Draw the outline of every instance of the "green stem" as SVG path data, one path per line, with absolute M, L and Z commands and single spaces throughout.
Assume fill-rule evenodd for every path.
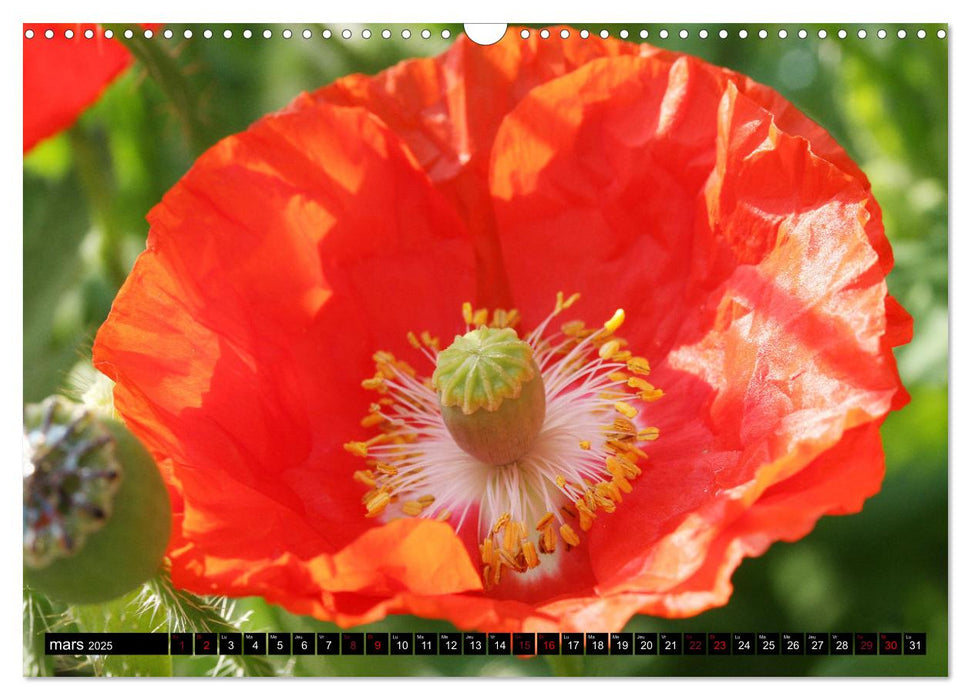
M 72 152 L 79 178 L 92 211 L 92 217 L 100 234 L 98 256 L 107 277 L 116 289 L 120 287 L 127 275 L 126 265 L 122 257 L 123 234 L 117 224 L 112 211 L 112 203 L 114 187 L 113 173 L 101 146 L 95 138 L 80 125 L 68 131 Z
M 173 55 L 164 48 L 165 44 L 155 39 L 144 38 L 144 32 L 139 26 L 119 25 L 110 24 L 105 26 L 112 29 L 116 38 L 126 46 L 135 58 L 146 70 L 151 78 L 160 88 L 172 107 L 182 127 L 193 156 L 197 155 L 206 149 L 207 143 L 204 126 L 200 118 L 196 97 L 190 86 L 180 65 Z M 132 29 L 132 37 L 127 39 L 123 33 L 128 29 Z

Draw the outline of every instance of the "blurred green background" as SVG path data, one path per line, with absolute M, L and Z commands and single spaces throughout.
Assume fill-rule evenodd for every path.
M 164 579 L 112 606 L 69 608 L 35 595 L 25 597 L 25 674 L 472 675 L 945 675 L 948 670 L 948 377 L 947 193 L 948 179 L 948 40 L 936 35 L 943 25 L 579 25 L 589 29 L 696 55 L 772 86 L 832 133 L 870 177 L 896 257 L 889 288 L 914 317 L 914 341 L 896 353 L 913 402 L 887 419 L 883 433 L 888 465 L 884 487 L 857 516 L 824 519 L 800 542 L 775 544 L 765 556 L 744 562 L 734 577 L 735 592 L 729 605 L 686 621 L 636 617 L 626 631 L 926 631 L 928 655 L 900 657 L 574 657 L 519 659 L 488 657 L 298 657 L 235 662 L 210 658 L 44 658 L 33 653 L 44 624 L 62 629 L 234 629 L 277 631 L 334 630 L 335 626 L 292 615 L 256 599 L 208 604 L 165 589 Z M 439 54 L 461 31 L 461 25 L 289 25 L 293 38 L 282 38 L 284 25 L 192 25 L 193 39 L 183 38 L 184 25 L 168 25 L 175 37 L 124 40 L 138 59 L 70 129 L 42 143 L 24 158 L 24 400 L 29 402 L 66 388 L 73 369 L 88 358 L 91 341 L 147 235 L 146 213 L 190 166 L 201 150 L 287 103 L 301 91 L 312 90 L 350 72 L 373 73 L 408 57 Z M 435 631 L 453 629 L 446 623 L 397 616 L 367 628 L 382 631 Z M 338 37 L 345 28 L 353 32 L 349 41 Z

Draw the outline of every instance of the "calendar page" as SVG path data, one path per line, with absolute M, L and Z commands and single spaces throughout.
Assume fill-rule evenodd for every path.
M 340 23 L 22 23 L 23 53 L 23 676 L 616 676 L 948 676 L 948 25 L 944 23 L 549 23 L 530 24 Z

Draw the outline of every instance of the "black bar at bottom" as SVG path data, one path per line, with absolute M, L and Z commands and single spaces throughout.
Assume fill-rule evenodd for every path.
M 45 633 L 45 655 L 169 655 L 168 633 L 71 633 Z

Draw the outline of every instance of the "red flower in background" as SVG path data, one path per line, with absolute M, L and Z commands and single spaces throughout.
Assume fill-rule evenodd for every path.
M 116 408 L 158 459 L 173 496 L 176 529 L 169 552 L 175 584 L 197 592 L 260 596 L 294 611 L 351 626 L 398 612 L 449 619 L 458 626 L 498 629 L 618 629 L 635 613 L 689 616 L 729 600 L 731 574 L 745 556 L 758 556 L 775 541 L 800 539 L 822 515 L 854 512 L 879 488 L 884 468 L 878 427 L 888 412 L 906 401 L 890 348 L 908 341 L 911 320 L 885 289 L 893 258 L 866 178 L 834 140 L 772 90 L 695 58 L 623 42 L 580 38 L 509 40 L 484 48 L 462 39 L 439 58 L 408 60 L 376 76 L 350 75 L 212 147 L 149 215 L 149 241 L 95 341 L 94 364 L 115 381 Z M 465 515 L 411 500 L 398 478 L 415 464 L 380 438 L 382 411 L 432 423 L 421 382 L 410 385 L 405 363 L 381 354 L 370 389 L 392 389 L 376 410 L 369 390 L 373 351 L 389 350 L 428 377 L 435 344 L 407 334 L 424 329 L 447 339 L 462 331 L 461 302 L 518 310 L 523 332 L 541 324 L 560 289 L 583 293 L 569 313 L 593 328 L 623 307 L 627 345 L 607 345 L 616 323 L 596 332 L 582 360 L 592 376 L 645 357 L 664 399 L 639 385 L 622 409 L 634 429 L 618 452 L 596 443 L 592 451 L 638 463 L 625 488 L 616 461 L 586 481 L 599 517 L 586 516 L 569 483 L 544 495 L 518 490 L 510 503 L 492 494 L 470 494 L 465 473 L 426 463 L 439 502 L 465 503 Z M 528 521 L 512 560 L 499 560 L 502 532 L 486 548 L 492 519 L 476 526 L 476 515 L 550 505 L 574 509 L 571 531 L 552 533 L 556 551 L 537 565 L 534 543 L 548 534 Z M 437 423 L 409 440 L 422 455 L 446 448 Z M 547 383 L 547 417 L 581 419 L 589 405 L 557 405 Z M 544 380 L 554 362 L 534 342 Z M 498 585 L 489 561 L 506 567 Z M 570 324 L 573 345 L 586 335 Z
M 106 39 L 97 24 L 34 24 L 23 26 L 25 34 L 23 41 L 24 85 L 23 101 L 24 107 L 24 153 L 28 151 L 40 141 L 71 125 L 85 108 L 94 102 L 111 81 L 130 64 L 131 56 L 121 43 L 113 39 Z M 89 29 L 95 34 L 89 39 L 83 35 Z M 54 31 L 51 39 L 44 36 L 47 30 Z M 65 30 L 73 31 L 72 39 L 65 36 Z M 33 31 L 32 38 L 27 38 L 26 31 Z

